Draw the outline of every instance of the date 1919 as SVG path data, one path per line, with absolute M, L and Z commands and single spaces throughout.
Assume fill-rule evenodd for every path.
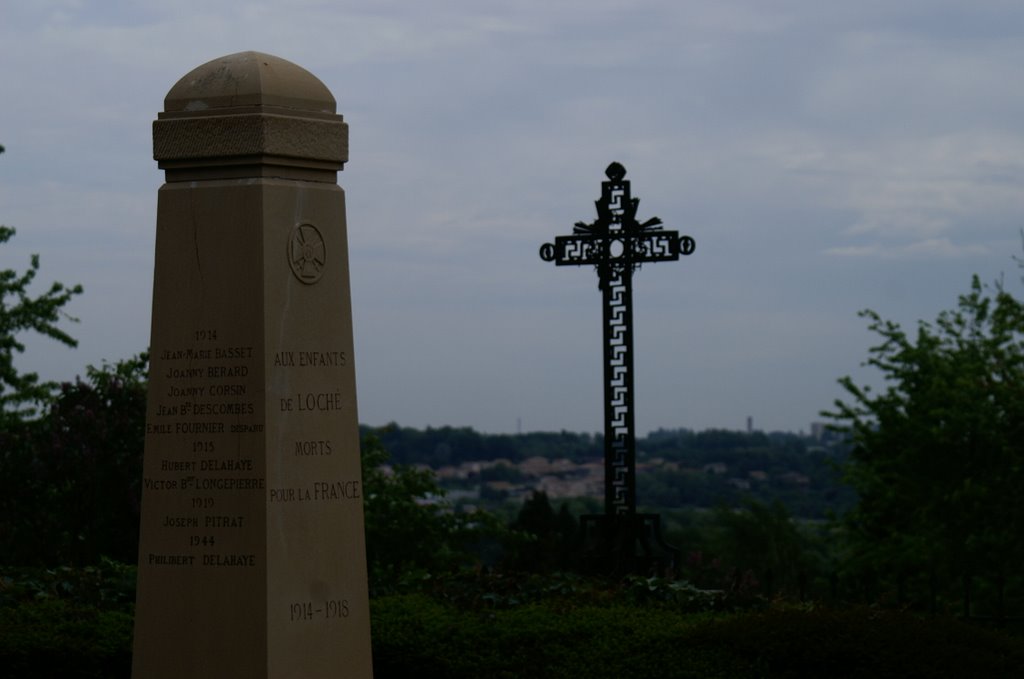
M 350 615 L 349 601 L 342 599 L 333 599 L 320 602 L 318 607 L 311 601 L 290 603 L 290 621 L 294 622 L 301 621 L 324 620 L 346 618 Z

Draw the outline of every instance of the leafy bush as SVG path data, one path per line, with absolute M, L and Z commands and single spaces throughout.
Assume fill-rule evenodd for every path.
M 564 609 L 543 604 L 530 604 L 500 611 L 468 611 L 451 607 L 422 595 L 406 595 L 373 601 L 374 668 L 377 679 L 414 676 L 422 678 L 501 677 L 697 677 L 736 676 L 739 669 L 725 653 L 718 658 L 699 649 L 686 649 L 680 654 L 677 640 L 700 619 L 664 610 L 653 610 L 621 605 Z M 715 673 L 716 668 L 725 668 L 725 673 Z
M 8 565 L 95 565 L 104 556 L 131 562 L 137 557 L 146 389 L 147 359 L 144 355 L 98 368 L 89 367 L 86 379 L 64 384 L 49 402 L 47 412 L 38 421 L 8 422 L 0 428 L 0 563 Z
M 375 677 L 528 677 L 535 679 L 562 677 L 736 677 L 924 677 L 1015 676 L 1024 662 L 1024 644 L 1021 640 L 945 618 L 926 620 L 902 613 L 863 608 L 846 610 L 782 609 L 724 614 L 684 614 L 669 607 L 636 606 L 622 603 L 565 607 L 555 602 L 532 603 L 503 610 L 463 610 L 423 595 L 405 595 L 372 600 Z
M 922 677 L 1017 677 L 1024 662 L 1024 641 L 947 617 L 923 618 L 897 611 L 862 608 L 838 610 L 802 608 L 780 608 L 711 620 L 696 629 L 687 641 L 704 648 L 727 650 L 739 661 L 751 667 L 756 677 Z
M 375 435 L 366 435 L 361 444 L 367 560 L 372 595 L 415 588 L 420 580 L 429 579 L 429 574 L 451 572 L 476 563 L 488 544 L 500 542 L 507 533 L 496 517 L 485 512 L 466 513 L 454 511 L 444 498 L 444 494 L 431 471 L 400 465 L 388 466 L 389 455 Z
M 0 606 L 14 606 L 22 602 L 52 599 L 62 599 L 73 605 L 99 607 L 105 610 L 115 610 L 131 614 L 134 607 L 137 567 L 102 558 L 98 565 L 79 568 L 65 566 L 54 568 L 28 568 L 0 567 Z
M 106 679 L 129 676 L 131 661 L 132 617 L 129 613 L 75 604 L 58 598 L 21 601 L 20 605 L 0 607 L 0 666 L 5 679 L 39 678 L 48 676 L 75 679 Z
M 400 678 L 527 677 L 735 678 L 754 677 L 1013 677 L 1024 664 L 1024 640 L 948 618 L 921 618 L 904 613 L 867 608 L 839 610 L 762 604 L 757 610 L 722 612 L 727 603 L 718 594 L 655 578 L 634 578 L 617 585 L 572 575 L 514 576 L 479 573 L 428 579 L 434 591 L 373 598 L 370 605 L 376 679 Z M 117 679 L 130 675 L 132 630 L 130 607 L 121 599 L 128 569 L 111 566 L 105 573 L 92 568 L 71 572 L 60 569 L 3 576 L 0 603 L 0 673 L 6 679 L 47 676 Z M 107 594 L 85 594 L 94 585 Z
M 48 676 L 75 678 L 127 677 L 130 671 L 136 567 L 104 559 L 98 565 L 81 568 L 17 568 L 5 567 L 0 570 L 0 674 L 7 679 Z

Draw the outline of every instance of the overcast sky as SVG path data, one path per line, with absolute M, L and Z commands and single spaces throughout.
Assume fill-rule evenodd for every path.
M 993 0 L 790 0 L 598 0 L 434 1 L 0 0 L 0 206 L 0 221 L 19 232 L 0 252 L 0 269 L 25 269 L 31 252 L 42 255 L 41 282 L 82 283 L 86 292 L 72 303 L 77 350 L 32 337 L 21 365 L 54 379 L 71 379 L 86 367 L 138 354 L 149 342 L 156 194 L 164 178 L 152 158 L 151 126 L 167 92 L 184 73 L 214 58 L 248 49 L 270 53 L 306 67 L 330 88 L 350 128 L 350 161 L 338 178 L 347 195 L 360 422 L 414 426 L 471 426 L 486 432 L 557 430 L 596 432 L 602 429 L 600 297 L 593 269 L 555 266 L 538 258 L 538 247 L 593 215 L 607 164 L 624 163 L 644 220 L 653 216 L 697 241 L 696 253 L 678 262 L 647 265 L 634 278 L 637 425 L 640 434 L 661 427 L 745 429 L 805 430 L 840 393 L 838 376 L 875 379 L 860 367 L 873 340 L 857 310 L 871 308 L 910 327 L 955 304 L 974 273 L 1021 293 L 1016 264 L 1024 221 L 1024 2 Z

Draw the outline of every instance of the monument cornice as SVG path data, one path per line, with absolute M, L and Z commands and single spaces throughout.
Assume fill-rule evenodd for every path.
M 339 115 L 310 117 L 298 112 L 288 114 L 260 112 L 232 113 L 220 108 L 217 115 L 204 112 L 194 115 L 161 116 L 153 124 L 154 157 L 169 182 L 247 176 L 271 176 L 318 181 L 336 181 L 336 172 L 342 170 L 348 158 L 348 126 Z

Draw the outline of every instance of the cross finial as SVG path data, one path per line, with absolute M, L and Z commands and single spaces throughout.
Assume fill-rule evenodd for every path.
M 612 162 L 607 168 L 605 172 L 606 176 L 611 180 L 617 182 L 622 180 L 626 173 L 626 170 L 624 166 L 617 162 Z

